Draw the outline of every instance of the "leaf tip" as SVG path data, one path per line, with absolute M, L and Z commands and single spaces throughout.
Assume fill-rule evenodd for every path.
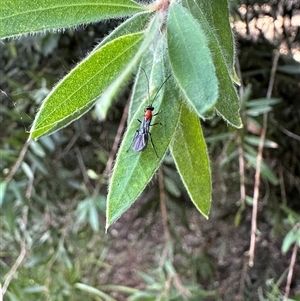
M 235 69 L 233 69 L 233 73 L 232 78 L 233 82 L 239 86 L 241 86 L 241 82 L 237 74 Z
M 106 223 L 105 228 L 105 235 L 106 233 L 107 235 L 108 229 L 110 225 L 107 221 Z

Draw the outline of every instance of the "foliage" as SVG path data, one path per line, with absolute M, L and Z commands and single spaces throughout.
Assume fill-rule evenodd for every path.
M 93 4 L 81 2 L 79 11 L 77 2 L 66 0 L 57 7 L 55 0 L 38 3 L 29 1 L 26 5 L 26 12 L 23 8 L 24 2 L 10 1 L 5 4 L 1 19 L 4 25 L 0 34 L 1 38 L 77 25 L 102 19 L 132 16 L 105 39 L 55 87 L 45 100 L 36 117 L 30 135 L 30 139 L 36 139 L 46 134 L 50 134 L 67 125 L 85 113 L 97 102 L 98 115 L 105 116 L 115 97 L 139 64 L 144 67 L 149 78 L 149 97 L 165 77 L 172 74 L 172 78 L 167 82 L 156 99 L 147 99 L 147 95 L 134 93 L 131 102 L 139 106 L 132 106 L 128 128 L 121 145 L 110 184 L 107 205 L 107 227 L 119 217 L 139 196 L 159 166 L 170 144 L 181 177 L 194 204 L 203 215 L 207 216 L 210 208 L 211 190 L 210 173 L 206 148 L 200 129 L 200 125 L 190 124 L 189 113 L 182 114 L 183 110 L 191 110 L 191 117 L 203 116 L 213 107 L 229 123 L 237 127 L 241 127 L 237 97 L 232 80 L 237 80 L 233 69 L 234 55 L 233 40 L 228 18 L 221 25 L 216 19 L 222 16 L 228 17 L 228 6 L 226 0 L 220 0 L 216 3 L 200 4 L 203 2 L 185 1 L 182 6 L 174 2 L 163 1 L 153 6 L 144 6 L 128 0 L 120 0 L 111 5 L 102 0 L 97 1 Z M 154 103 L 156 108 L 162 112 L 161 122 L 164 129 L 153 130 L 153 136 L 159 137 L 159 160 L 153 160 L 149 151 L 138 155 L 127 153 L 136 127 L 135 116 L 141 116 L 146 102 Z M 186 147 L 181 147 L 182 137 L 176 136 L 178 124 L 184 124 L 186 132 L 194 130 L 195 137 L 185 141 Z M 186 156 L 187 148 L 191 151 L 189 166 L 185 166 L 186 170 L 194 170 L 193 175 L 183 171 L 177 158 Z M 198 168 L 194 169 L 195 154 L 198 154 Z M 39 10 L 39 18 L 32 22 L 32 16 Z M 141 76 L 137 76 L 135 86 L 139 86 Z M 202 194 L 198 192 L 199 184 L 202 188 Z M 22 18 L 22 28 L 20 22 L 18 18 Z
M 187 299 L 191 301 L 198 300 L 204 300 L 209 297 L 217 297 L 217 291 L 207 291 L 196 285 L 186 283 L 184 286 L 181 284 L 177 274 L 171 262 L 168 259 L 165 263 L 163 268 L 158 268 L 157 270 L 153 271 L 153 275 L 149 275 L 145 273 L 141 272 L 138 273 L 147 285 L 146 289 L 142 291 L 136 291 L 127 301 L 138 301 L 147 300 L 151 301 L 160 300 L 178 300 Z
M 288 85 L 277 84 L 276 97 L 265 103 L 264 96 L 265 87 L 261 74 L 268 78 L 270 57 L 268 50 L 249 46 L 241 54 L 251 53 L 252 60 L 263 65 L 242 70 L 244 82 L 252 82 L 252 86 L 247 85 L 242 104 L 241 113 L 245 128 L 238 133 L 228 128 L 218 117 L 202 123 L 204 135 L 207 139 L 211 163 L 216 172 L 214 206 L 209 222 L 195 223 L 187 202 L 188 198 L 176 169 L 182 174 L 187 173 L 191 176 L 182 178 L 186 182 L 210 176 L 209 172 L 199 174 L 197 169 L 208 169 L 208 161 L 201 167 L 201 157 L 194 152 L 207 152 L 194 104 L 186 101 L 189 92 L 172 76 L 155 96 L 166 77 L 174 72 L 167 58 L 171 55 L 164 47 L 168 37 L 164 26 L 159 29 L 165 43 L 155 37 L 144 51 L 144 43 L 151 34 L 144 34 L 137 58 L 129 61 L 131 71 L 123 67 L 113 84 L 103 88 L 107 102 L 98 101 L 92 114 L 84 116 L 63 129 L 37 141 L 32 140 L 24 157 L 20 156 L 22 145 L 27 138 L 26 130 L 31 123 L 27 115 L 34 116 L 38 107 L 58 78 L 63 78 L 65 70 L 70 70 L 76 60 L 92 47 L 95 37 L 99 38 L 99 30 L 107 32 L 109 24 L 118 25 L 116 21 L 97 24 L 83 28 L 75 22 L 76 30 L 61 31 L 62 23 L 76 18 L 70 13 L 64 20 L 56 19 L 49 11 L 39 20 L 51 19 L 58 27 L 30 29 L 43 32 L 53 29 L 55 33 L 4 42 L 1 46 L 1 93 L 1 169 L 6 178 L 0 185 L 1 221 L 0 225 L 1 239 L 1 286 L 12 275 L 4 300 L 120 300 L 121 296 L 141 300 L 146 297 L 182 300 L 182 293 L 191 293 L 187 300 L 231 300 L 238 297 L 238 286 L 245 280 L 244 300 L 275 300 L 282 298 L 290 253 L 299 242 L 298 200 L 293 202 L 291 196 L 297 192 L 297 160 L 298 146 L 280 131 L 285 128 L 297 133 L 297 110 L 292 110 L 294 118 L 287 114 L 289 100 L 298 98 L 283 97 L 287 91 L 291 92 L 295 80 L 289 75 L 299 72 L 299 66 L 291 62 L 281 62 L 278 74 Z M 128 150 L 138 123 L 135 119 L 142 117 L 145 105 L 152 102 L 158 115 L 154 121 L 163 123 L 151 129 L 155 146 L 161 156 L 169 148 L 163 161 L 157 159 L 151 145 L 134 164 L 140 165 L 133 184 L 140 181 L 140 176 L 144 171 L 154 169 L 162 162 L 164 193 L 167 199 L 169 228 L 175 248 L 159 266 L 156 260 L 161 254 L 162 241 L 146 235 L 150 231 L 160 231 L 160 215 L 154 215 L 159 203 L 152 200 L 157 197 L 153 182 L 141 199 L 142 207 L 137 216 L 133 214 L 137 207 L 130 211 L 130 219 L 120 220 L 106 236 L 103 232 L 106 195 L 106 177 L 103 171 L 112 146 L 124 101 L 117 96 L 131 82 L 132 74 L 136 75 L 129 108 L 128 124 L 132 123 L 124 153 L 125 159 L 130 156 L 130 162 L 121 160 L 124 164 L 124 175 L 139 155 Z M 201 25 L 214 66 L 219 88 L 218 97 L 224 97 L 224 109 L 231 108 L 226 99 L 234 89 L 232 85 L 225 93 L 220 94 L 221 84 L 238 82 L 233 69 L 233 52 L 224 53 L 228 74 L 222 73 L 222 63 L 218 64 L 218 42 L 225 47 L 221 50 L 232 49 L 231 31 L 226 35 L 222 29 L 229 27 L 227 4 L 221 10 L 198 8 L 206 2 L 182 1 L 185 17 L 188 12 L 190 25 L 196 20 Z M 264 112 L 269 112 L 280 124 L 276 124 L 270 119 L 265 148 L 262 191 L 267 193 L 260 205 L 259 229 L 261 245 L 267 254 L 258 253 L 256 266 L 246 274 L 245 279 L 240 279 L 243 256 L 248 244 L 248 224 L 252 201 L 251 195 L 257 142 Z M 111 43 L 120 46 L 155 26 L 155 19 L 164 9 L 144 12 L 144 6 L 134 4 L 127 13 L 132 16 L 103 39 L 75 69 L 91 57 L 92 62 Z M 124 249 L 134 249 L 137 258 L 147 256 L 138 246 L 139 239 L 145 243 L 152 239 L 159 246 L 151 261 L 146 257 L 143 262 L 150 265 L 139 272 L 142 289 L 121 285 L 112 275 L 137 268 L 127 256 L 121 266 L 114 262 L 122 259 Z M 243 149 L 246 161 L 247 204 L 238 203 L 236 194 L 238 181 L 237 148 Z M 179 91 L 183 110 L 173 135 L 164 131 L 171 130 L 177 106 L 176 95 Z M 72 116 L 66 123 L 82 114 L 74 96 Z M 20 157 L 21 165 L 12 178 L 7 177 Z M 90 22 L 93 11 L 76 19 L 85 23 Z M 286 200 L 280 196 L 283 181 L 289 194 Z M 187 191 L 192 195 L 202 195 L 202 186 Z M 282 179 L 279 164 L 290 167 Z M 190 158 L 200 167 L 190 169 L 186 159 Z M 150 80 L 149 93 L 147 79 L 139 64 L 145 69 Z M 210 205 L 210 197 L 204 197 L 203 206 Z M 106 122 L 94 121 L 95 113 Z M 222 192 L 222 180 L 226 183 L 227 193 Z M 35 5 L 38 1 L 27 1 L 26 6 Z M 23 23 L 18 22 L 14 28 L 19 30 Z M 235 222 L 238 227 L 233 229 L 228 228 Z M 208 24 L 213 24 L 213 37 Z M 265 58 L 257 59 L 257 51 Z M 278 119 L 278 111 L 285 117 Z M 291 300 L 300 299 L 294 294 Z M 293 281 L 298 284 L 296 273 Z M 222 162 L 216 170 L 216 162 Z M 288 89 L 280 94 L 282 87 Z M 221 103 L 218 99 L 214 109 Z M 204 118 L 213 112 L 207 111 Z M 132 239 L 133 232 L 139 235 Z M 75 92 L 70 86 L 69 93 Z M 214 11 L 216 15 L 206 13 Z

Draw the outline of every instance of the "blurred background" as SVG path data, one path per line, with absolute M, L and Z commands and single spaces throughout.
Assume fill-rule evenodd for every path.
M 107 190 L 107 177 L 115 153 L 113 145 L 124 128 L 121 121 L 130 95 L 131 86 L 116 100 L 105 121 L 99 122 L 94 109 L 64 129 L 50 136 L 28 144 L 28 132 L 39 107 L 54 85 L 76 65 L 95 45 L 122 21 L 111 21 L 39 36 L 29 36 L 0 44 L 1 84 L 1 128 L 0 163 L 2 171 L 0 189 L 1 220 L 0 259 L 0 281 L 7 301 L 52 300 L 199 300 L 284 300 L 288 288 L 290 300 L 300 300 L 299 230 L 300 226 L 300 6 L 299 0 L 257 1 L 231 1 L 232 27 L 236 37 L 237 71 L 242 85 L 238 87 L 244 128 L 237 131 L 218 117 L 202 122 L 210 156 L 213 179 L 213 193 L 212 206 L 209 221 L 202 217 L 193 206 L 176 172 L 171 156 L 167 155 L 160 169 L 136 203 L 105 233 L 105 205 Z M 266 129 L 266 133 L 260 177 L 255 254 L 253 267 L 248 266 L 253 203 L 254 180 L 260 135 Z M 269 84 L 273 66 L 275 77 L 274 83 Z

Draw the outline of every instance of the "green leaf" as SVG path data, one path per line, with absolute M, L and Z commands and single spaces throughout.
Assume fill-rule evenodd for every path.
M 34 179 L 34 175 L 33 171 L 28 164 L 24 161 L 21 164 L 21 166 L 24 172 L 27 176 L 30 181 L 32 181 Z
M 34 152 L 33 153 L 39 157 L 40 157 L 44 158 L 46 155 L 46 153 L 40 143 L 39 143 L 35 141 L 31 141 L 30 145 L 30 149 Z
M 84 221 L 86 221 L 88 213 L 90 209 L 90 205 L 93 201 L 93 199 L 89 197 L 87 197 L 87 198 L 79 202 L 77 206 L 75 214 L 76 216 L 76 223 L 81 223 Z
M 122 23 L 122 24 L 118 26 L 95 47 L 93 51 L 97 50 L 109 42 L 124 35 L 127 35 L 131 33 L 135 33 L 143 31 L 146 29 L 148 22 L 149 24 L 149 19 L 151 15 L 151 13 L 147 12 L 148 13 L 142 12 L 144 13 L 140 13 L 136 14 Z
M 177 183 L 172 179 L 168 177 L 165 177 L 164 180 L 165 189 L 172 195 L 178 198 L 179 197 L 181 196 L 181 192 L 179 188 L 178 187 Z
M 110 181 L 107 204 L 107 214 L 106 229 L 122 214 L 131 206 L 144 189 L 157 169 L 167 149 L 175 131 L 179 117 L 181 102 L 178 101 L 179 97 L 178 91 L 175 87 L 174 79 L 171 77 L 162 88 L 155 99 L 155 109 L 154 114 L 159 112 L 159 115 L 153 118 L 152 123 L 161 122 L 161 125 L 151 126 L 151 133 L 154 144 L 159 157 L 157 158 L 149 140 L 148 148 L 141 152 L 135 152 L 131 149 L 132 141 L 136 131 L 140 126 L 136 119 L 143 116 L 145 106 L 149 103 L 149 99 L 140 100 L 140 106 L 131 121 L 125 134 L 117 156 L 115 167 Z M 164 70 L 163 61 L 153 67 L 153 71 L 151 81 L 157 89 L 170 72 Z M 163 43 L 163 39 L 159 40 Z
M 272 111 L 272 107 L 270 106 L 263 106 L 265 107 L 259 106 L 261 107 L 254 107 L 250 109 L 246 110 L 246 114 L 250 116 L 254 116 L 255 117 L 271 111 Z
M 45 160 L 44 160 L 37 156 L 33 153 L 31 152 L 27 152 L 27 157 L 30 162 L 32 167 L 37 171 L 41 172 L 42 174 L 46 176 L 49 175 L 49 172 L 45 165 Z
M 300 75 L 300 63 L 296 61 L 293 61 L 293 64 L 286 64 L 282 66 L 278 66 L 277 70 L 284 73 L 295 75 Z
M 116 96 L 120 89 L 122 87 L 127 84 L 128 79 L 134 69 L 140 60 L 141 57 L 148 47 L 153 40 L 155 33 L 159 32 L 159 27 L 160 23 L 157 14 L 151 21 L 148 29 L 145 34 L 145 38 L 143 42 L 138 50 L 135 55 L 125 68 L 116 79 L 102 95 L 99 101 L 97 101 L 96 108 L 98 117 L 102 120 L 106 118 L 107 112 L 113 100 Z
M 288 232 L 283 241 L 282 248 L 281 247 L 281 252 L 284 254 L 288 253 L 287 252 L 294 243 L 296 242 L 297 238 L 297 230 L 295 229 L 293 229 Z
M 253 197 L 247 196 L 246 194 L 245 198 L 246 204 L 250 206 L 253 206 Z
M 91 205 L 89 209 L 89 222 L 92 228 L 95 232 L 99 231 L 99 221 L 98 212 L 95 204 L 94 201 Z
M 264 162 L 261 162 L 261 175 L 271 183 L 274 185 L 278 185 L 279 181 L 278 177 L 275 174 Z M 256 168 L 256 160 L 257 160 L 256 156 L 251 155 L 248 153 L 246 153 L 245 156 L 246 158 L 249 162 L 251 164 Z
M 92 107 L 99 96 L 117 77 L 126 67 L 128 63 L 136 54 L 145 36 L 142 32 L 120 37 L 108 43 L 98 50 L 92 53 L 67 75 L 53 90 L 44 101 L 36 117 L 29 137 L 35 139 L 43 135 L 50 134 L 67 125 L 88 111 Z
M 115 301 L 117 300 L 111 297 L 107 294 L 92 286 L 82 283 L 75 283 L 74 286 L 77 289 L 89 293 L 87 294 L 91 294 L 93 296 L 97 296 L 101 298 L 103 298 L 103 300 L 110 301 Z
M 226 55 L 226 51 L 223 50 L 218 40 L 220 33 L 217 36 L 216 32 L 218 31 L 224 32 L 219 29 L 217 30 L 211 27 L 206 18 L 200 7 L 192 0 L 184 0 L 183 3 L 190 11 L 195 18 L 200 23 L 203 30 L 208 40 L 208 44 L 212 54 L 212 56 L 216 70 L 216 75 L 218 79 L 219 85 L 219 91 L 218 100 L 215 106 L 218 113 L 230 124 L 238 128 L 242 128 L 242 123 L 239 114 L 239 102 L 237 93 L 232 81 L 231 77 L 232 65 L 227 66 L 233 62 L 227 58 L 234 55 L 233 50 Z M 207 7 L 206 9 L 210 11 Z M 205 13 L 209 13 L 205 11 Z M 208 18 L 211 22 L 210 18 Z
M 202 12 L 209 24 L 209 26 L 213 32 L 219 46 L 221 50 L 228 70 L 230 75 L 235 82 L 239 84 L 239 80 L 236 75 L 234 70 L 235 58 L 235 50 L 234 39 L 229 19 L 230 17 L 229 12 L 229 8 L 227 0 L 218 0 L 210 1 L 192 0 L 195 4 Z M 192 9 L 190 13 L 193 13 Z
M 92 0 L 88 1 L 80 0 L 45 0 L 41 1 L 31 0 L 1 0 L 0 25 L 0 38 L 4 38 L 39 32 L 44 32 L 48 30 L 55 30 L 65 28 L 112 18 L 122 18 L 142 11 L 146 11 L 147 8 L 142 6 L 135 2 L 128 0 Z
M 245 141 L 250 144 L 254 146 L 258 146 L 260 143 L 260 137 L 252 135 L 246 135 L 244 138 Z M 265 138 L 263 146 L 266 147 L 273 148 L 277 148 L 278 146 L 279 145 L 275 142 Z
M 6 193 L 7 183 L 6 181 L 2 181 L 1 183 L 0 181 L 0 206 L 1 208 L 4 200 L 4 198 Z
M 119 26 L 105 38 L 101 41 L 101 43 L 97 45 L 93 51 L 95 51 L 107 43 L 114 39 L 126 34 L 131 33 L 142 31 L 144 30 L 146 26 L 149 22 L 149 17 L 152 15 L 148 13 L 139 13 L 130 18 L 124 22 Z M 98 101 L 95 107 L 95 112 L 97 116 L 100 120 L 104 118 L 104 116 L 101 105 Z M 147 39 L 149 40 L 149 36 Z
M 172 69 L 178 84 L 190 105 L 194 108 L 197 113 L 201 116 L 216 103 L 218 95 L 218 82 L 207 39 L 203 30 L 198 23 L 185 8 L 173 1 L 169 9 L 169 13 L 167 21 L 167 32 L 168 50 Z
M 262 107 L 274 105 L 280 103 L 282 100 L 279 98 L 258 98 L 260 99 L 251 100 L 247 101 L 246 106 L 247 107 Z
M 154 98 L 155 96 L 157 85 L 162 84 L 164 79 L 160 74 L 158 78 L 154 73 L 155 65 L 163 63 L 165 48 L 166 46 L 161 39 L 165 39 L 162 35 L 160 38 L 157 38 L 158 42 L 151 45 L 144 54 L 144 55 L 137 73 L 134 84 L 130 101 L 130 104 L 128 116 L 128 122 L 132 121 L 132 118 L 140 106 L 141 101 L 152 96 L 152 100 L 148 102 L 150 103 L 156 102 Z M 166 75 L 167 78 L 171 73 Z
M 152 69 L 154 58 L 154 56 L 161 56 L 161 52 L 154 50 L 154 53 L 148 49 L 145 53 L 141 62 L 139 68 L 135 77 L 134 85 L 132 90 L 129 109 L 128 114 L 128 122 L 131 121 L 135 113 L 140 106 L 141 100 L 151 97 L 147 94 L 153 95 L 153 88 L 152 84 L 148 81 L 152 79 Z
M 178 171 L 190 197 L 197 209 L 207 218 L 209 213 L 211 202 L 211 191 L 212 193 L 210 167 L 206 144 L 203 135 L 199 119 L 195 113 L 190 111 L 186 104 L 182 106 L 180 120 L 175 135 L 171 144 L 171 151 Z

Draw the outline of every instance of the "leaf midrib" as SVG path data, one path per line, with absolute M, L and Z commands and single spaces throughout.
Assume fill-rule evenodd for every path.
M 90 3 L 79 3 L 75 5 L 74 4 L 68 5 L 57 5 L 45 8 L 40 8 L 26 11 L 22 11 L 22 12 L 9 15 L 0 19 L 1 20 L 10 19 L 8 18 L 23 16 L 27 14 L 39 13 L 58 9 L 71 9 L 73 8 L 82 6 L 83 7 L 101 7 L 105 6 L 110 7 L 123 7 L 137 9 L 139 8 L 139 6 L 129 5 L 108 3 L 102 4 L 96 3 L 98 4 Z M 143 11 L 142 7 L 140 7 L 141 11 Z

